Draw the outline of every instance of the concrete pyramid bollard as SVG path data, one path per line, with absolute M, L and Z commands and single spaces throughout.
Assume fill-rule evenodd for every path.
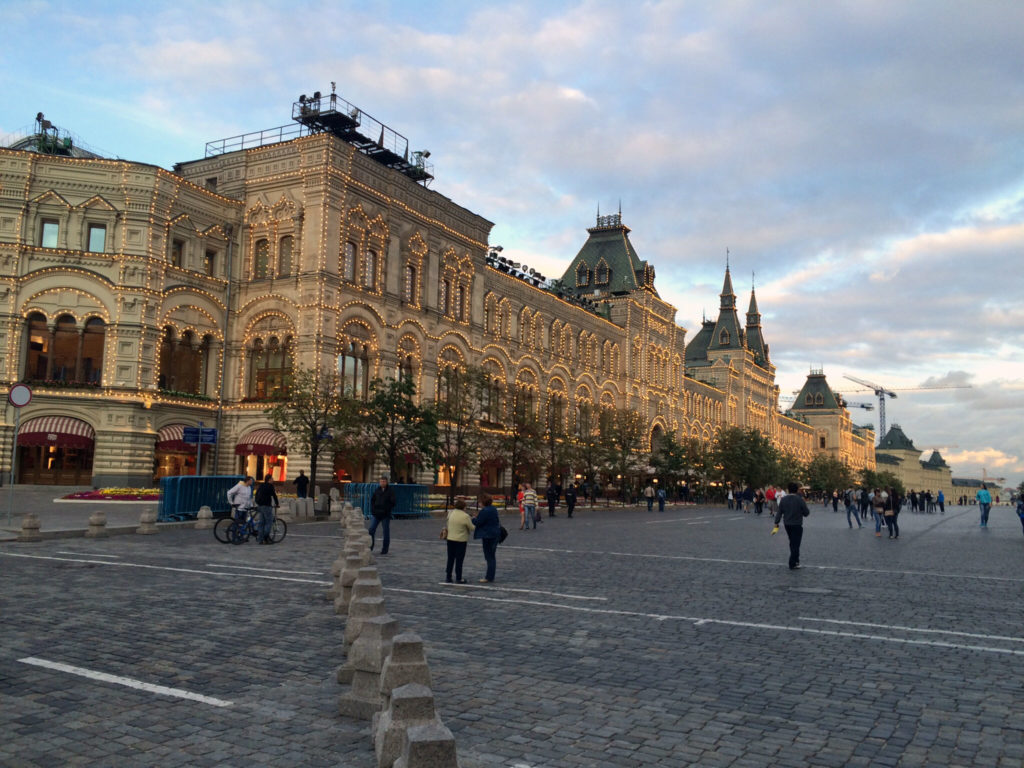
M 157 510 L 154 508 L 145 510 L 140 515 L 140 525 L 136 530 L 137 534 L 149 535 L 159 533 L 156 524 L 157 516 Z
M 359 569 L 368 565 L 363 555 L 356 553 L 351 553 L 346 556 L 345 566 L 339 576 L 338 590 L 334 599 L 335 611 L 339 615 L 347 612 L 351 601 L 351 593 L 352 587 L 357 578 Z
M 316 515 L 316 507 L 313 499 L 307 498 L 302 500 L 303 506 L 302 516 L 308 520 L 313 520 Z M 326 498 L 322 494 L 321 498 Z
M 285 499 L 275 514 L 287 523 L 293 522 L 295 518 L 296 499 Z
M 88 538 L 104 538 L 108 536 L 106 525 L 107 521 L 105 512 L 101 511 L 96 511 L 91 514 L 88 520 L 88 529 L 84 536 Z
M 209 506 L 205 505 L 200 507 L 197 513 L 197 519 L 195 524 L 195 528 L 200 530 L 213 528 L 214 526 L 212 509 Z M 154 509 L 154 514 L 153 523 L 156 519 L 156 513 Z M 140 523 L 142 522 L 140 515 Z M 140 530 L 139 533 L 144 532 Z
M 426 725 L 413 725 L 406 729 L 402 754 L 393 764 L 394 768 L 458 768 L 455 740 L 449 728 L 438 722 Z
M 386 707 L 374 718 L 373 731 L 374 745 L 378 768 L 391 768 L 397 758 L 401 757 L 404 748 L 408 729 L 415 726 L 442 725 L 436 712 L 434 695 L 428 686 L 413 683 L 401 686 L 395 689 Z
M 351 589 L 346 595 L 344 582 L 342 586 L 342 593 L 335 601 L 335 612 L 340 615 L 347 612 L 352 602 L 365 597 L 383 597 L 383 591 L 377 570 L 374 566 L 364 566 L 357 570 L 355 579 L 352 583 Z
M 389 653 L 392 639 L 398 632 L 398 622 L 393 617 L 386 615 L 364 620 L 359 636 L 353 644 L 349 653 L 349 662 L 353 670 L 351 688 L 341 695 L 339 701 L 339 714 L 365 720 L 372 720 L 374 714 L 380 712 L 382 705 L 380 690 L 380 676 L 384 661 Z
M 381 690 L 384 708 L 388 706 L 393 690 L 411 684 L 416 684 L 430 688 L 431 678 L 421 638 L 416 633 L 407 632 L 395 636 L 392 641 L 391 652 L 383 664 L 381 676 Z
M 357 600 L 351 604 L 343 635 L 345 648 L 350 649 L 361 632 L 364 621 L 386 615 L 386 610 L 383 597 L 370 597 Z M 354 668 L 350 657 L 338 669 L 336 675 L 337 682 L 343 684 L 351 684 Z
M 20 542 L 28 542 L 41 541 L 42 537 L 40 534 L 41 525 L 38 517 L 34 512 L 30 512 L 23 516 L 21 529 L 17 539 Z

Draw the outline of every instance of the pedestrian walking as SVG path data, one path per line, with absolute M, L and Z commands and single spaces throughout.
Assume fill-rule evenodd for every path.
M 832 504 L 833 512 L 836 513 L 838 512 L 839 497 L 839 493 L 837 489 L 832 492 Z
M 860 490 L 858 502 L 861 520 L 866 522 L 871 505 L 871 502 L 869 492 L 866 487 Z
M 309 482 L 309 478 L 305 476 L 304 471 L 300 470 L 298 475 L 294 481 L 292 481 L 296 489 L 297 498 L 303 499 L 307 497 Z
M 486 563 L 486 574 L 484 578 L 480 579 L 480 583 L 493 583 L 496 573 L 496 552 L 501 532 L 499 516 L 490 496 L 483 496 L 481 500 L 481 507 L 476 517 L 471 522 L 475 526 L 474 539 L 481 540 L 483 552 Z
M 886 496 L 879 488 L 874 489 L 871 501 L 875 524 L 876 537 L 881 537 L 881 527 L 884 519 L 884 515 L 886 504 Z
M 539 515 L 537 512 L 537 494 L 530 482 L 524 482 L 523 501 L 524 514 L 526 527 L 524 530 L 528 530 L 532 524 L 533 529 L 536 529 L 539 519 Z
M 453 569 L 456 583 L 463 584 L 467 583 L 463 576 L 463 566 L 470 534 L 474 532 L 475 527 L 470 517 L 465 511 L 465 500 L 457 499 L 454 504 L 454 508 L 449 512 L 445 528 L 445 535 L 447 548 L 446 583 L 453 583 Z
M 890 539 L 899 539 L 898 517 L 900 509 L 901 500 L 896 490 L 890 487 L 883 514 L 888 531 Z
M 1022 529 L 1024 529 L 1024 496 L 1021 496 L 1017 502 L 1016 511 L 1019 517 L 1020 521 L 1022 525 Z
M 976 492 L 976 499 L 978 503 L 980 511 L 980 527 L 986 528 L 987 526 L 992 499 L 990 492 L 984 486 Z
M 271 544 L 271 533 L 275 516 L 275 509 L 280 505 L 273 482 L 272 474 L 267 473 L 264 478 L 264 482 L 255 490 L 254 499 L 259 518 L 259 525 L 257 533 L 258 544 Z
M 525 530 L 528 526 L 528 524 L 524 509 L 524 483 L 518 483 L 517 490 L 516 501 L 518 506 L 521 520 L 520 530 Z
M 655 491 L 652 484 L 648 483 L 643 492 L 644 498 L 645 498 L 648 512 L 652 512 L 655 499 Z
M 799 493 L 799 485 L 795 482 L 789 484 L 789 491 L 779 504 L 779 509 L 774 518 L 774 527 L 771 535 L 778 533 L 780 520 L 782 520 L 789 540 L 790 555 L 789 560 L 789 568 L 792 570 L 800 568 L 800 551 L 803 533 L 803 518 L 809 516 L 809 509 L 804 499 Z
M 567 517 L 572 519 L 577 500 L 577 492 L 574 484 L 570 483 L 565 490 L 564 495 L 567 511 Z
M 555 511 L 557 507 L 560 495 L 560 488 L 553 483 L 549 481 L 545 494 L 548 507 L 548 517 L 555 517 Z
M 734 495 L 733 488 L 730 486 L 727 497 L 727 507 L 730 511 L 734 509 Z
M 853 521 L 857 522 L 859 530 L 863 527 L 855 501 L 855 491 L 852 489 L 847 489 L 844 495 L 844 501 L 846 509 L 846 517 L 850 530 L 852 528 L 851 514 Z
M 939 490 L 937 494 L 936 501 L 937 505 L 939 508 L 940 514 L 944 514 L 945 498 L 943 490 Z
M 666 498 L 666 492 L 663 487 L 659 487 L 656 493 L 659 512 L 664 512 L 665 508 Z
M 394 489 L 390 487 L 387 476 L 381 476 L 378 487 L 373 492 L 370 503 L 372 520 L 369 530 L 371 537 L 371 552 L 375 545 L 375 534 L 379 525 L 382 529 L 382 535 L 383 539 L 380 554 L 385 555 L 389 553 L 390 539 L 390 523 L 397 501 Z

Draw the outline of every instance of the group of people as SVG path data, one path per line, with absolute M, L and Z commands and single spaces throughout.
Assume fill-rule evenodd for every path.
M 788 493 L 783 488 L 774 486 L 755 489 L 749 486 L 743 489 L 730 487 L 727 496 L 728 509 L 742 510 L 746 513 L 752 513 L 759 516 L 767 509 L 770 515 L 774 515 L 778 512 L 780 500 Z
M 537 491 L 529 481 L 518 483 L 516 499 L 520 515 L 520 530 L 536 529 L 542 518 L 538 503 L 539 499 Z M 548 517 L 555 517 L 560 500 L 564 497 L 567 513 L 567 517 L 572 518 L 578 500 L 579 490 L 575 484 L 571 483 L 565 488 L 564 493 L 561 485 L 555 481 L 549 481 L 544 493 L 544 498 L 547 504 Z
M 236 520 L 242 522 L 254 510 L 258 520 L 257 533 L 258 544 L 271 544 L 271 534 L 279 501 L 271 474 L 266 474 L 263 482 L 254 488 L 254 478 L 248 475 L 228 490 L 227 497 Z
M 479 583 L 493 583 L 496 575 L 496 551 L 501 538 L 501 527 L 497 509 L 494 505 L 492 497 L 484 495 L 480 501 L 481 505 L 475 517 L 471 518 L 465 510 L 466 505 L 464 499 L 456 499 L 453 509 L 449 512 L 443 533 L 447 544 L 446 583 L 456 583 L 463 584 L 467 583 L 463 576 L 463 567 L 470 534 L 476 540 L 480 540 L 486 565 L 485 577 L 480 579 Z

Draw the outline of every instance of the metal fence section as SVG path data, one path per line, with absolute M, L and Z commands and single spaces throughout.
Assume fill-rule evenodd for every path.
M 396 494 L 396 504 L 393 514 L 395 518 L 416 518 L 429 517 L 427 486 L 418 484 L 390 484 Z M 361 511 L 365 519 L 371 518 L 370 504 L 373 492 L 378 487 L 378 483 L 349 483 L 344 486 L 343 494 L 345 499 Z
M 230 507 L 225 493 L 240 480 L 245 479 L 240 475 L 230 476 L 174 476 L 160 478 L 160 496 L 158 510 L 158 522 L 166 522 L 196 519 L 200 506 L 209 506 L 215 518 L 227 516 L 230 512 Z

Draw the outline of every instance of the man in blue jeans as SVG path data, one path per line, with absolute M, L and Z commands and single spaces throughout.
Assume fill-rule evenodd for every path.
M 801 568 L 800 561 L 800 552 L 803 530 L 803 518 L 809 516 L 809 510 L 805 501 L 799 493 L 799 485 L 792 481 L 788 487 L 789 491 L 779 504 L 779 509 L 774 518 L 774 527 L 771 535 L 778 533 L 780 520 L 783 521 L 788 538 L 790 547 L 789 568 L 792 570 Z
M 988 519 L 992 500 L 989 491 L 983 486 L 976 494 L 976 499 L 978 502 L 980 510 L 980 527 L 987 528 Z
M 388 554 L 390 542 L 390 522 L 396 502 L 396 495 L 394 489 L 390 487 L 387 476 L 381 476 L 377 490 L 375 489 L 371 498 L 371 514 L 373 519 L 369 529 L 371 537 L 371 552 L 375 545 L 375 532 L 380 524 L 383 530 L 383 540 L 380 555 Z

